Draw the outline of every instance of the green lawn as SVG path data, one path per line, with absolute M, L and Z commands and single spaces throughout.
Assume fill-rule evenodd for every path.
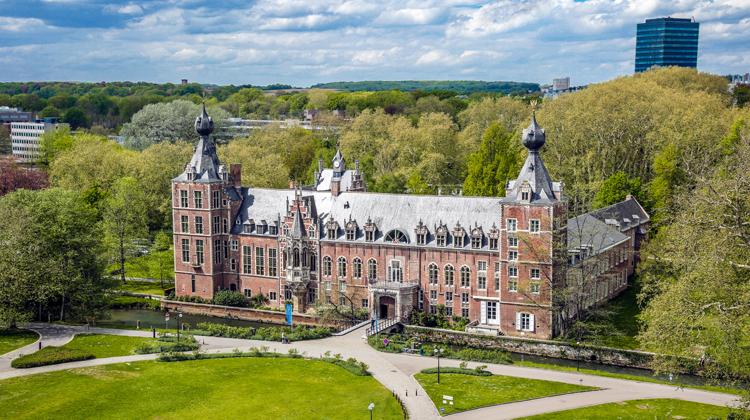
M 568 393 L 593 390 L 597 388 L 555 382 L 495 375 L 489 376 L 477 376 L 451 373 L 440 375 L 441 383 L 437 385 L 437 374 L 417 373 L 415 377 L 426 391 L 438 409 L 445 406 L 445 414 L 449 414 L 474 409 L 481 407 Z M 444 395 L 454 396 L 454 405 L 442 405 Z
M 32 331 L 20 329 L 9 329 L 5 330 L 0 330 L 0 355 L 2 355 L 19 348 L 34 342 L 39 338 L 38 334 Z
M 568 419 L 572 420 L 585 419 L 641 419 L 645 420 L 660 419 L 725 419 L 730 409 L 723 407 L 671 399 L 651 399 L 647 400 L 636 400 L 605 404 L 541 415 L 525 418 L 534 420 L 549 419 L 563 420 Z
M 710 391 L 728 393 L 738 395 L 742 395 L 747 392 L 740 389 L 727 386 L 711 385 L 692 385 L 680 383 L 679 376 L 672 382 L 653 376 L 643 376 L 621 373 L 617 373 L 600 370 L 582 368 L 579 370 L 572 366 L 566 366 L 526 361 L 514 361 L 513 365 L 518 366 L 529 367 L 552 370 L 571 372 L 577 372 L 585 374 L 635 381 L 663 384 Z
M 121 291 L 125 291 L 133 293 L 151 294 L 152 295 L 164 296 L 165 289 L 169 289 L 174 287 L 174 279 L 165 280 L 163 289 L 161 286 L 160 282 L 134 281 L 133 280 L 127 281 L 124 285 L 122 282 L 118 282 L 116 289 Z
M 154 342 L 156 339 L 144 337 L 137 337 L 94 334 L 80 334 L 75 336 L 73 340 L 61 347 L 65 349 L 78 350 L 85 351 L 92 354 L 96 358 L 102 358 L 122 356 L 134 354 L 134 350 L 143 342 Z
M 173 252 L 171 249 L 166 251 L 151 252 L 142 256 L 132 257 L 126 260 L 125 271 L 127 277 L 150 278 L 159 279 L 163 277 L 167 284 L 174 281 L 173 264 Z M 109 265 L 109 271 L 112 272 L 120 268 L 117 264 Z
M 181 419 L 187 418 L 320 419 L 369 419 L 368 404 L 374 402 L 374 419 L 402 419 L 403 415 L 400 406 L 391 393 L 370 376 L 357 376 L 333 364 L 315 360 L 276 358 L 237 358 L 174 362 L 169 363 L 152 361 L 110 365 L 33 375 L 0 381 L 0 411 L 3 417 L 18 419 L 138 418 Z

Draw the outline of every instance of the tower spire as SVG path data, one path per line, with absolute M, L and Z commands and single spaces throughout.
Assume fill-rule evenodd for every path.
M 208 182 L 215 181 L 222 181 L 223 179 L 220 173 L 221 165 L 217 154 L 215 145 L 210 136 L 214 128 L 214 124 L 212 119 L 208 114 L 204 103 L 203 102 L 201 113 L 196 119 L 194 125 L 196 133 L 200 136 L 193 155 L 184 172 L 175 180 L 191 180 Z M 192 175 L 188 177 L 188 172 Z

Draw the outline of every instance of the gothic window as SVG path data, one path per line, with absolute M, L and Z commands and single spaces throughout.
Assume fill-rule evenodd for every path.
M 470 287 L 470 268 L 466 266 L 462 266 L 461 268 L 460 275 L 461 287 Z
M 386 234 L 385 239 L 386 242 L 399 243 L 408 243 L 408 239 L 407 237 L 402 231 L 398 230 L 391 230 Z
M 429 266 L 428 270 L 428 274 L 429 282 L 432 285 L 437 285 L 438 283 L 438 268 L 436 264 L 432 263 Z
M 415 230 L 418 245 L 426 245 L 429 232 L 427 228 L 422 221 L 421 219 Z
M 348 241 L 352 241 L 356 239 L 357 229 L 358 227 L 356 221 L 354 221 L 350 220 L 346 225 L 346 238 Z
M 376 280 L 377 278 L 377 262 L 375 259 L 372 259 L 368 260 L 368 279 L 372 280 Z
M 325 256 L 323 260 L 323 274 L 327 276 L 330 276 L 332 272 L 332 261 L 331 257 L 327 256 Z
M 315 272 L 317 268 L 317 258 L 315 253 L 313 251 L 310 255 L 310 262 L 309 260 L 310 271 Z
M 446 286 L 453 286 L 454 284 L 454 270 L 453 266 L 450 265 L 446 265 L 444 269 L 444 273 L 445 281 Z
M 277 276 L 277 248 L 268 248 L 268 275 L 273 277 Z
M 308 252 L 307 248 L 303 248 L 302 253 L 301 266 L 304 267 L 308 266 L 309 259 Z
M 359 280 L 362 276 L 362 262 L 360 258 L 355 258 L 353 261 L 353 277 Z
M 346 258 L 344 257 L 339 257 L 337 261 L 337 271 L 338 277 L 342 278 L 346 277 L 347 271 L 347 267 Z
M 294 248 L 293 251 L 293 264 L 292 266 L 296 268 L 300 266 L 300 253 L 299 248 Z
M 399 260 L 391 260 L 389 267 L 389 280 L 392 282 L 396 282 L 403 283 L 403 269 Z

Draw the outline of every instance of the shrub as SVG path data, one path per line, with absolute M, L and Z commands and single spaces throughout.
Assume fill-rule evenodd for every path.
M 199 349 L 200 346 L 195 339 L 195 338 L 189 335 L 182 335 L 179 342 L 175 336 L 161 336 L 157 342 L 143 342 L 135 349 L 135 353 L 140 354 L 165 353 L 191 351 Z
M 223 290 L 214 294 L 214 297 L 212 303 L 217 305 L 237 307 L 247 307 L 249 304 L 247 299 L 242 293 L 235 291 L 227 290 Z
M 475 376 L 492 376 L 491 372 L 483 370 L 487 366 L 479 366 L 474 369 L 459 368 L 453 367 L 444 367 L 440 369 L 440 374 L 459 374 Z M 429 374 L 437 374 L 438 370 L 437 368 L 429 368 L 427 369 L 423 369 L 420 373 Z
M 341 367 L 353 374 L 359 376 L 371 376 L 370 372 L 367 370 L 369 366 L 363 362 L 360 362 L 353 358 L 351 358 L 344 360 L 338 355 L 336 355 L 340 357 L 324 357 L 319 360 L 321 360 Z
M 109 309 L 157 309 L 161 306 L 158 300 L 132 296 L 122 295 L 118 295 L 112 299 L 109 305 Z
M 293 328 L 287 327 L 274 326 L 255 328 L 235 327 L 222 324 L 212 323 L 198 323 L 198 329 L 206 333 L 206 335 L 233 338 L 262 340 L 267 341 L 282 341 L 282 332 L 289 341 L 297 341 L 315 339 L 327 337 L 331 335 L 331 328 L 323 327 L 316 327 L 298 326 Z
M 95 359 L 94 355 L 86 351 L 75 349 L 70 349 L 52 346 L 48 346 L 32 354 L 19 357 L 11 362 L 12 368 L 29 368 L 84 360 Z

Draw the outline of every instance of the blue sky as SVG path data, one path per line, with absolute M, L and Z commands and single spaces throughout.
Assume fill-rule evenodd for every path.
M 336 1 L 304 0 L 213 1 L 203 0 L 106 1 L 100 0 L 0 0 L 0 81 L 63 80 L 98 81 L 133 80 L 176 82 L 183 78 L 205 83 L 244 84 L 290 83 L 299 87 L 325 81 L 427 79 L 510 80 L 549 83 L 553 77 L 570 76 L 574 85 L 601 81 L 632 73 L 636 23 L 656 16 L 694 17 L 701 23 L 699 69 L 720 74 L 750 72 L 750 0 L 587 0 L 510 0 L 488 1 L 464 0 L 358 0 Z

